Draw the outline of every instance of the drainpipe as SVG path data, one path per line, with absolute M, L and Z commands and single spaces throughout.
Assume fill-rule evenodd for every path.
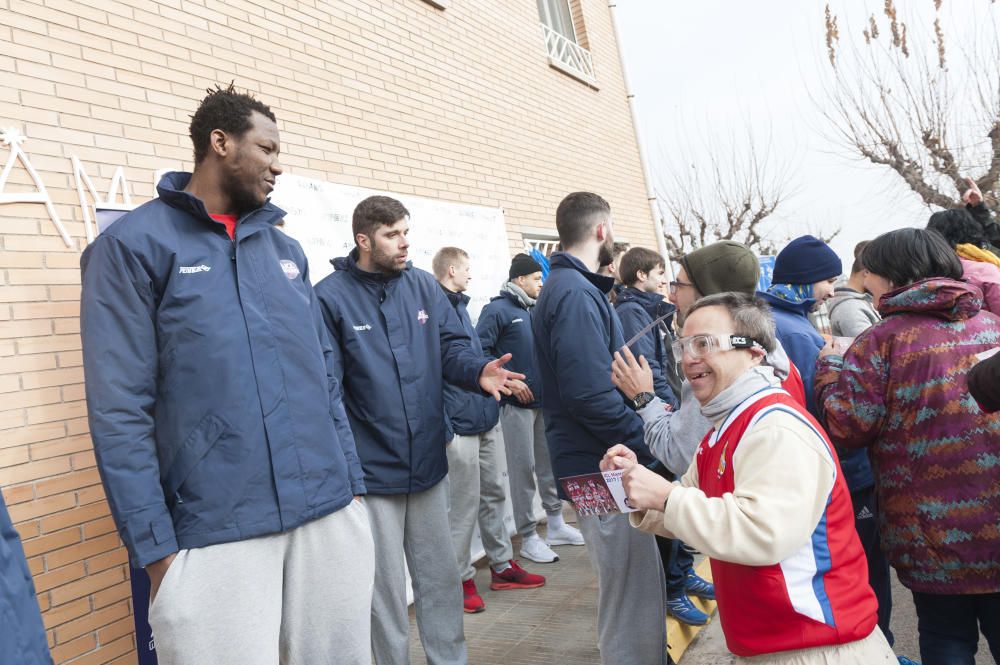
M 617 4 L 612 0 L 608 5 L 612 25 L 618 50 L 626 96 L 631 115 L 646 191 L 647 198 L 653 220 L 657 239 L 658 251 L 664 258 L 665 264 L 673 280 L 675 276 L 666 245 L 664 229 L 660 212 L 641 138 L 634 94 L 630 90 L 623 46 L 615 17 Z

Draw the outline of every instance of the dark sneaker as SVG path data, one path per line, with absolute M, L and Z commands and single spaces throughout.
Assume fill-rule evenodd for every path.
M 473 579 L 469 579 L 462 583 L 463 589 L 464 613 L 478 613 L 485 610 L 485 602 L 479 594 Z
M 707 624 L 709 620 L 709 616 L 697 608 L 685 594 L 677 597 L 668 599 L 667 606 L 667 610 L 668 614 L 680 622 L 690 625 L 699 626 Z
M 519 566 L 516 560 L 511 560 L 508 568 L 501 573 L 491 569 L 492 581 L 490 587 L 493 590 L 524 589 L 538 588 L 544 585 L 546 580 L 543 576 L 529 573 Z
M 705 600 L 716 600 L 714 585 L 696 574 L 692 573 L 686 577 L 685 584 L 685 593 L 695 596 Z

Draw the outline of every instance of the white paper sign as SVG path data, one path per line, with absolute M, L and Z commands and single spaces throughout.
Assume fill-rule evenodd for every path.
M 401 201 L 410 213 L 410 258 L 415 266 L 430 271 L 433 256 L 442 246 L 454 246 L 465 250 L 470 256 L 472 277 L 467 294 L 471 299 L 468 308 L 471 317 L 475 322 L 481 309 L 498 291 L 507 278 L 511 259 L 502 209 L 462 204 L 343 185 L 286 174 L 279 177 L 272 201 L 288 213 L 285 219 L 285 231 L 302 245 L 309 263 L 310 279 L 314 284 L 334 270 L 329 260 L 348 254 L 355 246 L 351 226 L 353 210 L 360 201 L 372 195 L 383 194 Z

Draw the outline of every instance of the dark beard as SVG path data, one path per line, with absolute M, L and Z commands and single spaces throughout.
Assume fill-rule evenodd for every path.
M 384 274 L 396 274 L 402 271 L 403 268 L 397 268 L 392 255 L 383 252 L 374 245 L 374 239 L 372 239 L 372 255 L 371 260 L 374 267 L 380 272 Z
M 609 242 L 600 246 L 598 257 L 598 265 L 599 267 L 613 264 L 613 255 L 612 246 Z

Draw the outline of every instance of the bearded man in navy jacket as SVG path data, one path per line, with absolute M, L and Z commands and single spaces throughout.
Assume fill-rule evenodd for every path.
M 443 380 L 465 389 L 490 394 L 496 399 L 511 392 L 507 381 L 525 378 L 501 367 L 511 356 L 493 360 L 483 357 L 471 347 L 471 338 L 434 276 L 408 263 L 409 212 L 399 201 L 385 196 L 372 196 L 359 203 L 353 214 L 352 225 L 356 246 L 348 256 L 334 259 L 335 271 L 315 286 L 336 351 L 345 392 L 344 400 L 363 467 L 376 554 L 375 589 L 371 608 L 372 651 L 377 665 L 400 665 L 410 662 L 404 556 L 412 579 L 418 627 L 428 662 L 434 665 L 462 665 L 468 661 L 463 628 L 463 605 L 461 578 L 450 534 L 447 483 L 442 483 L 448 471 L 443 393 Z
M 643 442 L 642 420 L 612 383 L 609 368 L 614 353 L 624 345 L 622 326 L 607 297 L 615 279 L 594 273 L 600 265 L 610 262 L 613 241 L 610 205 L 594 193 L 576 192 L 563 199 L 556 212 L 556 225 L 563 251 L 551 255 L 551 270 L 531 317 L 536 353 L 541 374 L 546 435 L 556 478 L 596 472 L 608 442 L 629 442 L 641 464 L 653 465 L 654 459 Z M 637 538 L 625 514 L 577 517 L 599 582 L 598 642 L 605 665 L 663 665 L 667 662 L 665 621 L 666 605 L 665 579 L 655 542 L 649 533 Z

